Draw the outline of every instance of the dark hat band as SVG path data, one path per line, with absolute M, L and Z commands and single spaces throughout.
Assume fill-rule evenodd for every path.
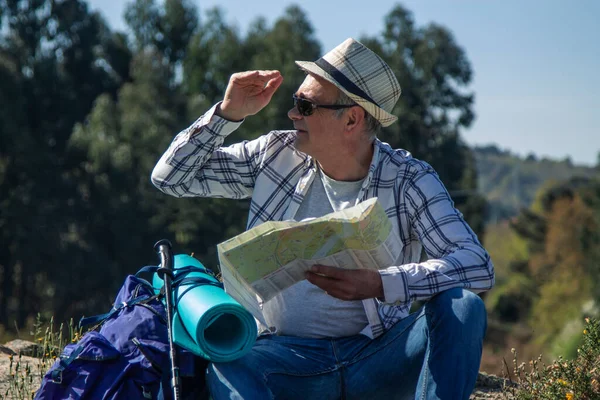
M 376 102 L 361 89 L 357 86 L 350 80 L 340 71 L 324 59 L 322 57 L 314 63 L 325 71 L 343 87 L 349 92 L 364 99 L 381 108 Z

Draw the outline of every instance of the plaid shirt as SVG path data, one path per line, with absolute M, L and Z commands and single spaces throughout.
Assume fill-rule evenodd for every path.
M 428 299 L 440 292 L 457 286 L 477 292 L 488 290 L 494 285 L 494 270 L 490 257 L 453 203 L 446 189 L 431 166 L 414 158 L 406 150 L 394 150 L 387 144 L 376 139 L 373 157 L 368 174 L 359 193 L 357 202 L 377 196 L 392 223 L 394 232 L 401 238 L 403 250 L 396 264 L 380 271 L 384 289 L 384 299 L 367 299 L 362 301 L 370 325 L 362 332 L 370 337 L 377 337 L 397 322 L 408 315 L 412 301 Z M 152 183 L 163 192 L 177 197 L 190 196 L 214 197 L 240 199 L 252 198 L 247 226 L 248 230 L 268 220 L 288 220 L 293 219 L 317 172 L 314 159 L 294 149 L 295 131 L 275 131 L 251 141 L 246 141 L 227 147 L 221 147 L 226 136 L 235 130 L 241 123 L 230 122 L 214 114 L 216 105 L 186 129 L 177 135 L 153 170 Z M 430 258 L 420 263 L 422 247 Z

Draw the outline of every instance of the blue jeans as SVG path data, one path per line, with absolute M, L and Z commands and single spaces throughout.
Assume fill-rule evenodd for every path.
M 373 340 L 361 335 L 341 338 L 315 339 L 281 336 L 260 337 L 247 355 L 233 362 L 210 364 L 207 370 L 207 381 L 213 399 L 320 399 L 468 399 L 474 387 L 478 373 L 487 321 L 486 309 L 478 296 L 466 290 L 457 288 L 442 292 L 428 301 L 419 311 L 409 315 L 379 337 Z

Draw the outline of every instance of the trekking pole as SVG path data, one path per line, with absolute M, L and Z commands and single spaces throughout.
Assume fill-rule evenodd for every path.
M 171 283 L 174 276 L 173 270 L 174 262 L 171 243 L 168 240 L 164 239 L 157 242 L 154 246 L 155 251 L 160 255 L 161 265 L 157 272 L 164 282 L 167 319 L 167 329 L 169 345 L 172 378 L 171 385 L 173 392 L 174 400 L 180 400 L 180 386 L 179 369 L 176 360 L 176 351 L 173 339 L 172 327 L 173 315 L 173 303 Z

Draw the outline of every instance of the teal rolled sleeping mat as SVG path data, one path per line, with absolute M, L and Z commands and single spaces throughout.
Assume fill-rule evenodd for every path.
M 197 355 L 214 362 L 226 362 L 234 360 L 243 356 L 252 348 L 257 336 L 257 326 L 254 317 L 234 299 L 218 286 L 219 282 L 197 259 L 189 255 L 179 254 L 174 257 L 174 281 L 173 292 L 175 308 L 172 330 L 174 343 Z M 154 273 L 153 286 L 157 291 L 163 286 L 163 281 L 158 275 Z M 206 284 L 208 281 L 217 285 Z

